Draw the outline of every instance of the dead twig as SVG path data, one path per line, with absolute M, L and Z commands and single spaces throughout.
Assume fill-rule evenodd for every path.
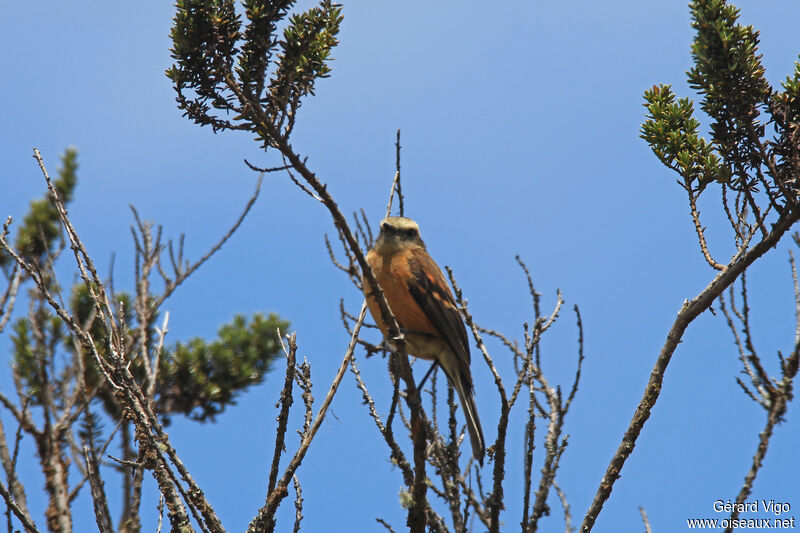
M 113 533 L 113 529 L 112 522 L 109 514 L 108 503 L 104 488 L 104 483 L 100 477 L 98 461 L 93 451 L 88 446 L 84 446 L 83 451 L 85 459 L 88 479 L 90 485 L 96 521 L 98 528 L 101 533 Z
M 2 333 L 12 314 L 14 307 L 22 276 L 22 271 L 19 266 L 15 263 L 12 273 L 10 281 L 8 286 L 0 299 L 0 333 Z M 6 224 L 10 223 L 11 217 L 9 217 Z M 6 233 L 5 228 L 3 233 Z
M 288 483 L 301 463 L 324 418 L 353 355 L 358 335 L 366 313 L 366 302 L 363 302 L 358 320 L 353 329 L 353 334 L 338 371 L 319 410 L 312 424 L 303 432 L 301 442 L 293 457 L 287 465 L 281 478 L 277 480 L 276 462 L 279 458 L 278 440 L 276 438 L 276 453 L 273 459 L 273 470 L 271 470 L 269 488 L 266 502 L 249 525 L 248 532 L 255 532 L 270 531 L 274 524 L 274 514 L 281 500 L 287 496 L 287 489 Z M 296 343 L 292 349 L 291 341 L 289 352 L 296 351 Z M 286 382 L 290 381 L 288 369 Z
M 645 530 L 645 533 L 652 533 L 652 529 L 650 525 L 648 516 L 646 512 L 643 507 L 640 506 L 639 509 L 640 515 L 641 515 Z

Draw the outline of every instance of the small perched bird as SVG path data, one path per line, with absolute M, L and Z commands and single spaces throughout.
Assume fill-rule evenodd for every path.
M 485 451 L 485 443 L 473 394 L 473 384 L 470 371 L 470 350 L 466 330 L 454 298 L 439 267 L 429 255 L 421 238 L 417 223 L 405 217 L 388 217 L 381 221 L 379 236 L 366 258 L 403 333 L 408 354 L 438 363 L 457 392 L 466 418 L 474 458 L 482 464 Z M 364 277 L 362 284 L 370 313 L 386 338 L 389 330 L 368 282 Z

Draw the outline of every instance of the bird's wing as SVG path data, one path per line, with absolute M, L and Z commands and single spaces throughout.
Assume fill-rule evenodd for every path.
M 429 255 L 422 249 L 413 251 L 408 262 L 410 273 L 407 284 L 409 292 L 436 330 L 452 351 L 455 361 L 448 356 L 437 360 L 457 392 L 466 418 L 474 457 L 482 464 L 485 451 L 485 443 L 473 394 L 473 387 L 470 369 L 470 354 L 467 333 L 456 303 L 441 271 Z
M 456 303 L 441 271 L 431 257 L 423 250 L 417 250 L 412 253 L 408 263 L 411 276 L 408 281 L 408 290 L 443 339 L 450 347 L 459 360 L 466 366 L 466 375 L 469 376 L 470 353 L 467 333 Z

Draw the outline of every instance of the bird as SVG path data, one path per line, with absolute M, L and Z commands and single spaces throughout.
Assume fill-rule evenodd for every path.
M 367 254 L 366 259 L 404 336 L 406 350 L 409 355 L 432 361 L 440 366 L 457 392 L 466 420 L 474 458 L 482 465 L 485 451 L 485 442 L 474 397 L 473 383 L 470 368 L 470 351 L 467 333 L 455 300 L 439 267 L 429 254 L 421 238 L 418 224 L 408 217 L 386 217 L 381 221 L 379 235 Z M 385 338 L 389 337 L 388 326 L 384 320 L 377 300 L 367 279 L 363 275 L 362 285 L 369 311 Z

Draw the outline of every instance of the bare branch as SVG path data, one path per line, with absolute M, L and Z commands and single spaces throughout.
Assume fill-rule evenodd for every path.
M 276 483 L 270 482 L 271 489 L 268 493 L 266 503 L 259 511 L 257 515 L 250 524 L 248 532 L 260 532 L 265 530 L 274 520 L 275 511 L 281 500 L 286 497 L 288 483 L 301 463 L 324 418 L 353 355 L 357 342 L 358 335 L 366 313 L 366 302 L 364 302 L 359 315 L 359 319 L 354 327 L 350 342 L 336 375 L 322 404 L 319 409 L 312 425 L 304 434 L 300 444 L 295 454 L 287 466 L 281 479 Z
M 298 533 L 300 530 L 300 525 L 303 517 L 302 512 L 303 505 L 302 492 L 300 484 L 298 479 L 296 475 L 293 475 L 293 481 L 295 492 L 295 520 L 294 524 L 293 533 Z
M 98 274 L 93 262 L 70 220 L 63 202 L 53 184 L 48 173 L 41 155 L 38 149 L 34 148 L 34 156 L 41 170 L 50 193 L 52 202 L 58 212 L 62 225 L 66 231 L 75 259 L 85 285 L 93 299 L 98 303 L 97 310 L 109 331 L 113 331 L 116 325 L 112 311 L 101 279 Z
M 578 335 L 578 359 L 574 382 L 563 408 L 565 414 L 568 410 L 576 394 L 580 380 L 581 375 L 582 363 L 584 359 L 584 342 L 582 321 L 577 303 L 574 307 L 577 319 Z
M 400 129 L 398 128 L 396 136 L 396 163 L 397 185 L 397 189 L 399 205 L 399 215 L 404 217 L 404 197 L 402 192 L 400 174 L 401 169 L 400 162 L 401 145 L 400 144 Z
M 751 352 L 750 361 L 758 363 L 755 384 L 760 393 L 761 397 L 757 398 L 737 378 L 737 381 L 749 396 L 760 404 L 768 412 L 764 427 L 759 436 L 759 442 L 750 467 L 736 500 L 737 504 L 745 502 L 752 492 L 753 484 L 763 463 L 775 426 L 781 422 L 786 411 L 788 404 L 793 399 L 793 385 L 800 366 L 800 344 L 796 333 L 794 349 L 788 358 L 783 358 L 779 352 L 782 374 L 782 378 L 778 383 L 767 377 L 756 354 Z M 793 257 L 790 253 L 790 265 L 792 270 L 793 284 L 796 301 L 800 298 L 800 288 L 797 283 L 797 275 Z M 743 277 L 742 297 L 744 301 L 744 308 L 747 309 L 746 296 Z M 737 518 L 739 514 L 737 505 L 731 515 L 731 519 Z M 748 336 L 749 338 L 749 325 L 746 318 L 748 313 L 743 311 Z M 725 531 L 732 531 L 729 526 Z M 800 314 L 796 320 L 800 321 Z M 753 344 L 748 344 L 751 349 Z
M 392 430 L 392 420 L 398 404 L 399 392 L 396 380 L 395 382 L 392 403 L 386 425 L 382 422 L 374 401 L 361 377 L 360 372 L 353 357 L 350 363 L 352 372 L 356 379 L 357 385 L 361 391 L 365 402 L 368 406 L 369 412 L 390 449 L 392 461 L 397 464 L 400 468 L 407 486 L 413 485 L 413 473 L 410 465 L 395 439 Z
M 6 474 L 9 492 L 24 513 L 28 514 L 27 501 L 24 488 L 17 478 L 16 467 L 17 458 L 21 437 L 22 425 L 18 423 L 15 437 L 13 457 L 9 451 L 8 444 L 2 422 L 0 418 L 0 461 Z
M 612 458 L 607 470 L 600 483 L 593 501 L 583 521 L 580 531 L 584 533 L 591 531 L 602 508 L 609 496 L 625 462 L 634 449 L 636 441 L 660 394 L 664 375 L 674 352 L 687 328 L 703 311 L 707 310 L 718 296 L 737 279 L 742 272 L 777 243 L 800 217 L 800 209 L 794 208 L 777 220 L 768 234 L 754 246 L 746 251 L 716 276 L 712 282 L 695 298 L 684 303 L 671 328 L 652 371 L 647 387 L 618 449 Z
M 151 399 L 155 398 L 155 389 L 157 381 L 166 333 L 168 332 L 169 315 L 169 311 L 165 311 L 163 322 L 161 327 L 156 329 L 159 336 L 148 379 L 148 385 L 147 396 Z
M 40 430 L 35 425 L 29 412 L 25 410 L 20 411 L 15 404 L 8 399 L 0 390 L 0 403 L 9 410 L 20 425 L 26 432 L 36 438 L 40 434 Z
M 19 265 L 15 264 L 9 284 L 6 290 L 0 298 L 0 333 L 2 333 L 12 314 L 14 307 L 18 290 L 22 276 L 22 271 Z
M 297 178 L 291 171 L 294 165 L 290 164 L 285 164 L 284 167 L 286 170 L 289 177 L 293 183 L 310 197 L 317 201 L 322 202 L 322 199 L 305 185 L 300 181 Z M 284 163 L 287 161 L 286 157 L 283 153 L 282 156 Z
M 363 225 L 366 230 L 366 234 L 364 235 L 365 247 L 367 249 L 372 248 L 374 242 L 374 238 L 371 226 L 369 222 L 368 218 L 364 209 L 360 209 L 361 218 Z
M 652 533 L 652 531 L 647 514 L 643 507 L 640 506 L 639 509 L 643 522 L 645 530 L 645 533 Z
M 346 267 L 341 264 L 337 259 L 333 251 L 329 238 L 328 239 L 327 233 L 324 237 L 326 248 L 329 254 L 329 258 L 334 266 L 340 270 L 344 272 L 350 276 L 355 277 L 354 266 L 351 260 L 350 266 Z
M 81 328 L 50 292 L 40 273 L 28 264 L 0 236 L 0 244 L 31 277 L 48 303 L 85 347 L 89 348 L 100 369 L 112 387 L 122 392 L 120 399 L 129 409 L 137 428 L 137 437 L 146 454 L 152 454 L 147 464 L 154 468 L 154 475 L 170 509 L 170 519 L 173 527 L 181 527 L 189 521 L 181 511 L 182 505 L 171 484 L 177 481 L 168 464 L 173 464 L 188 487 L 188 491 L 177 485 L 178 490 L 185 495 L 193 513 L 198 511 L 207 525 L 215 531 L 222 531 L 222 527 L 213 510 L 170 444 L 168 438 L 127 366 L 124 352 L 126 344 L 120 334 L 121 330 L 116 321 L 102 282 L 86 249 L 80 240 L 67 215 L 66 210 L 50 179 L 38 150 L 33 151 L 45 178 L 51 195 L 69 239 L 81 276 L 94 303 L 95 310 L 105 323 L 109 335 L 107 340 L 108 362 L 98 354 L 94 341 L 89 333 Z M 210 253 L 188 269 L 193 270 L 208 258 L 230 235 L 226 235 Z M 245 210 L 246 212 L 255 200 L 255 195 Z M 234 229 L 242 222 L 240 217 Z
M 159 502 L 157 506 L 158 520 L 157 533 L 161 533 L 162 527 L 163 518 L 164 502 L 164 495 L 159 493 Z
M 725 267 L 713 259 L 708 249 L 707 243 L 705 238 L 704 229 L 701 224 L 699 218 L 699 211 L 696 204 L 696 197 L 694 192 L 689 184 L 685 184 L 684 187 L 688 194 L 691 215 L 698 238 L 700 247 L 704 257 L 709 265 L 716 270 L 721 270 Z
M 532 377 L 529 372 L 522 370 L 528 377 L 527 381 L 529 397 L 528 418 L 526 422 L 524 436 L 524 450 L 523 455 L 524 459 L 523 482 L 524 486 L 523 495 L 523 513 L 521 523 L 525 532 L 530 521 L 529 515 L 532 480 L 533 453 L 535 445 L 535 430 L 536 426 L 535 405 L 536 402 Z
M 39 533 L 39 531 L 28 514 L 19 507 L 1 480 L 0 483 L 0 495 L 4 500 L 7 506 L 22 523 L 28 533 Z
M 243 159 L 244 163 L 252 170 L 256 172 L 269 173 L 286 170 L 291 168 L 291 165 L 285 165 L 276 167 L 272 167 L 262 168 L 255 166 L 246 159 Z
M 789 254 L 789 258 L 792 275 L 794 289 L 795 303 L 795 317 L 796 321 L 795 338 L 795 345 L 800 344 L 800 285 L 798 282 L 798 275 L 794 257 L 790 249 Z M 796 242 L 800 239 L 800 235 L 796 233 L 793 236 Z
M 559 486 L 554 480 L 553 483 L 553 487 L 557 494 L 561 502 L 564 517 L 565 525 L 565 533 L 572 533 L 570 506 L 567 499 L 565 494 Z
M 386 521 L 381 518 L 376 518 L 376 520 L 379 524 L 383 525 L 386 529 L 388 531 L 391 533 L 395 533 L 395 531 Z
M 743 365 L 745 372 L 751 379 L 751 383 L 755 384 L 759 381 L 751 366 L 743 343 L 739 334 L 738 329 L 735 324 L 726 304 L 724 293 L 718 298 L 721 310 L 731 332 L 739 354 L 739 358 Z M 733 284 L 729 289 L 730 303 L 733 314 L 743 322 L 743 317 L 736 308 L 735 300 L 735 296 L 733 292 Z M 750 392 L 740 380 L 740 384 L 744 389 L 749 396 Z M 749 335 L 749 327 L 744 332 Z
M 394 197 L 394 193 L 400 182 L 400 173 L 398 170 L 395 174 L 390 191 L 389 201 L 388 202 L 385 217 L 389 217 L 391 213 L 391 209 Z
M 296 339 L 296 333 L 288 336 L 289 348 L 287 349 L 281 337 L 280 330 L 277 337 L 281 338 L 281 343 L 286 359 L 286 373 L 283 387 L 279 401 L 276 406 L 280 405 L 280 412 L 277 418 L 278 424 L 275 441 L 275 445 L 268 483 L 267 494 L 272 494 L 276 486 L 281 454 L 285 449 L 285 434 L 287 429 L 289 412 L 293 401 L 293 396 L 292 392 L 294 381 L 294 377 L 296 370 L 296 352 L 297 348 Z
M 742 220 L 740 219 L 737 221 L 733 216 L 728 203 L 727 195 L 728 185 L 724 183 L 721 186 L 722 207 L 735 234 L 735 242 L 740 243 L 745 240 L 740 228 Z
M 100 449 L 97 455 L 104 456 L 108 447 L 111 443 L 118 430 L 122 427 L 123 422 L 121 421 L 116 424 L 114 429 L 106 440 L 102 447 Z M 69 493 L 69 501 L 72 502 L 78 495 L 83 485 L 88 479 L 88 469 L 81 481 L 77 483 Z
M 243 210 L 235 222 L 230 228 L 208 252 L 192 264 L 181 265 L 177 265 L 175 279 L 166 285 L 163 292 L 152 304 L 153 308 L 158 308 L 172 293 L 175 289 L 219 250 L 236 231 L 241 225 L 259 196 L 262 183 L 263 177 L 259 176 L 254 192 L 247 202 Z M 181 241 L 181 257 L 182 255 L 182 239 Z
M 100 477 L 97 459 L 93 451 L 88 446 L 84 446 L 83 451 L 85 459 L 88 477 L 91 490 L 96 520 L 100 533 L 113 533 L 113 527 L 109 513 L 108 504 L 104 488 L 104 483 Z

